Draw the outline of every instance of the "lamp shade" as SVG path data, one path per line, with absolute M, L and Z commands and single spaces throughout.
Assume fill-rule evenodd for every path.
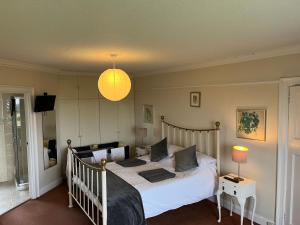
M 129 94 L 131 87 L 131 81 L 129 77 L 126 72 L 120 69 L 107 69 L 99 76 L 98 83 L 98 89 L 102 96 L 109 100 L 114 101 L 119 101 L 123 99 Z
M 241 163 L 245 163 L 247 162 L 248 150 L 250 150 L 246 147 L 240 146 L 233 146 L 232 151 L 232 159 L 234 162 Z

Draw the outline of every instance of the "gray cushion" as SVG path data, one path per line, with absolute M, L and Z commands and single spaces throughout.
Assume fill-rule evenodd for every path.
M 196 145 L 194 145 L 183 150 L 176 152 L 175 153 L 175 171 L 177 172 L 181 172 L 186 171 L 190 169 L 198 167 L 198 164 L 196 154 Z
M 151 156 L 150 154 L 151 161 L 156 162 L 160 161 L 162 159 L 167 157 L 168 156 L 167 143 L 167 138 L 164 138 L 164 139 L 157 143 L 151 146 Z

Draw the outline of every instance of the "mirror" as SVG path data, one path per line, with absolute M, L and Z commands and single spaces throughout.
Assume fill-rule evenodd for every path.
M 43 112 L 42 116 L 43 136 L 43 144 L 44 164 L 44 169 L 47 169 L 56 165 L 57 163 L 57 157 L 56 136 L 56 116 L 55 111 L 50 111 L 46 112 Z

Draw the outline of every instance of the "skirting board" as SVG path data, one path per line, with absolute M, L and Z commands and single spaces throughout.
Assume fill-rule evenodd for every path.
M 254 222 L 261 225 L 270 225 L 275 224 L 274 221 L 273 221 L 262 216 L 256 213 L 255 212 L 254 218 Z M 230 210 L 230 201 L 226 200 L 223 198 L 221 201 L 222 207 L 226 208 L 226 209 Z M 252 211 L 248 212 L 250 211 L 247 209 L 245 209 L 244 214 L 247 219 L 251 220 Z M 234 204 L 233 211 L 235 213 L 239 215 L 240 215 L 240 209 L 238 204 Z M 207 200 L 209 200 L 215 203 L 217 203 L 216 198 L 217 197 L 212 197 Z
M 39 197 L 51 190 L 61 184 L 63 180 L 64 179 L 60 178 L 58 179 L 57 179 L 45 186 L 41 188 L 40 187 L 39 193 Z

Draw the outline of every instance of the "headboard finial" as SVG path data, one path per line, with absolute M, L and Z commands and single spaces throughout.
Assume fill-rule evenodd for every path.
M 220 122 L 218 121 L 216 122 L 215 123 L 217 131 L 218 130 L 220 129 Z
M 71 139 L 68 139 L 67 142 L 68 147 L 70 148 L 71 146 Z
M 101 158 L 100 166 L 102 171 L 105 171 L 106 170 L 106 166 L 107 160 L 103 158 L 102 160 Z
M 163 122 L 165 117 L 163 115 L 162 114 L 161 119 Z

